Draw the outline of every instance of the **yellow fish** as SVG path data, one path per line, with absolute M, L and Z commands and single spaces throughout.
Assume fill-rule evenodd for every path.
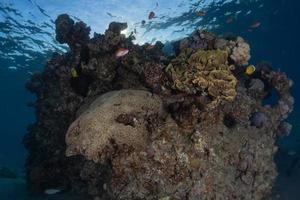
M 80 77 L 79 76 L 75 68 L 72 68 L 71 71 L 71 76 L 74 78 Z
M 251 75 L 255 72 L 255 68 L 256 69 L 254 65 L 250 65 L 246 68 L 245 72 L 247 75 Z

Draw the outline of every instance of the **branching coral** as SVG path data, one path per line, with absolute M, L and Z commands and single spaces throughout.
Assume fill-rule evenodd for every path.
M 228 65 L 227 58 L 228 60 L 228 55 L 225 51 L 217 50 L 207 51 L 199 50 L 195 51 L 190 49 L 187 49 L 171 62 L 166 69 L 166 71 L 169 76 L 170 80 L 170 84 L 173 89 L 189 94 L 194 94 L 199 93 L 203 95 L 207 92 L 209 96 L 213 97 L 213 104 L 217 104 L 223 101 L 233 101 L 236 95 L 236 88 L 237 80 L 231 72 L 233 66 Z

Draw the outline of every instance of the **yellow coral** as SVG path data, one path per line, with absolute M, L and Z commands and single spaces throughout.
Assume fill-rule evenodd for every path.
M 75 78 L 79 77 L 77 70 L 74 68 L 72 68 L 71 71 L 71 75 L 74 79 Z
M 226 51 L 218 50 L 207 51 L 186 49 L 176 58 L 169 65 L 166 69 L 166 71 L 170 79 L 170 84 L 172 88 L 188 94 L 194 94 L 207 92 L 213 99 L 213 103 L 216 105 L 223 100 L 228 101 L 233 101 L 236 95 L 236 88 L 237 80 L 231 71 L 233 69 L 232 66 L 228 65 L 228 54 Z

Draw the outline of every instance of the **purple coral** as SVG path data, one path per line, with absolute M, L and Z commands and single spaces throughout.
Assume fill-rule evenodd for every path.
M 292 112 L 294 103 L 294 98 L 291 96 L 287 96 L 278 101 L 278 106 L 277 106 L 280 113 L 283 119 L 286 119 L 287 118 L 289 113 Z
M 286 122 L 281 122 L 278 128 L 277 132 L 277 136 L 281 137 L 286 136 L 288 136 L 290 133 L 292 129 L 292 125 L 290 123 Z
M 264 126 L 268 120 L 268 118 L 264 113 L 260 112 L 254 112 L 251 116 L 250 118 L 251 126 L 255 126 L 256 128 L 260 128 Z

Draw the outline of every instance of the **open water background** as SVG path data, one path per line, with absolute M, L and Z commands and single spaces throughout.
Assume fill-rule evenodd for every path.
M 295 82 L 292 92 L 296 100 L 295 109 L 288 121 L 294 126 L 291 135 L 277 142 L 280 148 L 275 158 L 278 167 L 279 173 L 273 193 L 283 200 L 300 200 L 300 161 L 291 168 L 291 163 L 296 159 L 300 159 L 300 112 L 299 108 L 300 90 L 300 7 L 300 1 L 296 0 L 170 0 L 38 0 L 0 0 L 0 120 L 0 167 L 5 166 L 16 172 L 19 178 L 15 180 L 0 179 L 0 199 L 30 199 L 26 193 L 23 169 L 26 152 L 21 143 L 22 137 L 26 131 L 26 127 L 35 120 L 33 109 L 26 107 L 28 103 L 34 101 L 34 97 L 26 91 L 25 84 L 29 79 L 33 72 L 42 70 L 45 63 L 51 56 L 53 52 L 62 52 L 68 49 L 64 46 L 59 45 L 55 40 L 54 20 L 58 14 L 67 13 L 77 20 L 82 20 L 90 26 L 93 32 L 103 33 L 110 21 L 128 22 L 129 27 L 125 33 L 129 33 L 135 29 L 136 33 L 137 43 L 174 40 L 185 36 L 197 28 L 206 29 L 213 31 L 218 34 L 229 32 L 243 37 L 250 43 L 252 56 L 251 63 L 255 64 L 263 60 L 271 62 L 275 68 L 285 71 Z M 147 19 L 150 11 L 154 11 L 157 17 L 151 21 Z M 262 24 L 257 28 L 252 30 L 248 28 L 256 21 Z M 196 15 L 197 10 L 205 12 L 205 16 L 201 17 Z M 287 176 L 286 170 L 291 170 L 291 176 Z M 140 24 L 142 20 L 146 21 L 145 25 Z

